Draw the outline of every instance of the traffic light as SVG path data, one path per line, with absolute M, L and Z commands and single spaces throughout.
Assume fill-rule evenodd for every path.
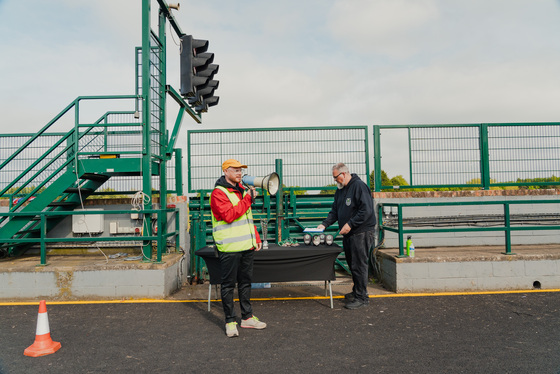
M 181 83 L 180 93 L 197 112 L 206 112 L 210 106 L 217 105 L 219 98 L 213 95 L 218 86 L 219 82 L 213 79 L 219 68 L 219 65 L 213 64 L 214 54 L 207 52 L 209 42 L 205 40 L 194 39 L 191 35 L 182 35 L 181 40 L 180 67 Z

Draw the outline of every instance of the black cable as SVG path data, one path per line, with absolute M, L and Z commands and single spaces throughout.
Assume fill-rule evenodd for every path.
M 462 225 L 465 226 L 479 226 L 483 227 L 500 226 L 504 225 L 504 215 L 470 215 L 468 216 L 454 216 L 432 217 L 419 217 L 403 219 L 403 225 L 410 227 L 423 227 L 427 226 L 436 227 L 445 227 Z M 551 225 L 560 223 L 560 214 L 522 214 L 510 215 L 510 225 L 524 225 L 529 224 L 542 226 L 547 225 Z M 397 227 L 398 220 L 397 217 L 390 217 L 385 220 L 384 224 L 388 227 Z
M 377 245 L 374 245 L 370 248 L 368 256 L 372 272 L 374 279 L 376 279 L 379 284 L 382 284 L 381 270 L 379 261 L 377 261 L 377 255 L 378 249 L 384 244 L 385 238 L 384 231 L 383 229 L 379 231 L 380 240 L 379 240 Z

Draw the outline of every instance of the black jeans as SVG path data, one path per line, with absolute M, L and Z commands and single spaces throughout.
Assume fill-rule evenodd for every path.
M 367 286 L 368 280 L 368 254 L 370 249 L 374 242 L 374 230 L 364 232 L 355 234 L 343 238 L 343 246 L 347 263 L 352 273 L 353 286 L 352 291 L 356 299 L 363 302 L 368 302 L 368 296 Z
M 222 277 L 221 290 L 221 297 L 226 323 L 228 323 L 236 321 L 236 314 L 234 308 L 234 290 L 237 282 L 238 292 L 242 316 L 242 319 L 252 318 L 252 308 L 250 300 L 251 296 L 251 285 L 252 281 L 254 250 L 248 250 L 240 252 L 219 252 L 219 257 Z

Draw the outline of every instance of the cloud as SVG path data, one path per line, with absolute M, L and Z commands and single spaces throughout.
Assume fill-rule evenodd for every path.
M 558 4 L 525 0 L 492 1 L 404 0 L 319 0 L 274 2 L 244 1 L 239 3 L 210 0 L 184 5 L 175 14 L 184 32 L 209 41 L 220 68 L 218 75 L 220 104 L 203 115 L 203 125 L 195 124 L 189 117 L 184 120 L 184 129 L 203 128 L 269 127 L 434 123 L 556 121 L 560 113 L 555 98 L 560 97 L 560 39 L 553 37 L 560 32 Z M 134 92 L 134 48 L 140 44 L 140 5 L 138 1 L 90 1 L 58 0 L 53 4 L 33 0 L 22 21 L 15 22 L 7 15 L 25 11 L 21 1 L 3 0 L 0 15 L 0 32 L 14 36 L 0 41 L 0 47 L 12 57 L 0 60 L 1 100 L 5 109 L 2 124 L 5 132 L 9 123 L 21 123 L 20 131 L 36 131 L 77 96 L 99 94 L 129 94 Z M 179 86 L 178 49 L 168 28 L 168 83 Z M 168 127 L 173 126 L 175 103 L 169 99 Z M 29 96 L 34 99 L 31 110 Z
M 353 97 L 362 99 L 355 104 L 355 110 L 348 115 L 349 120 L 364 118 L 369 118 L 373 124 L 465 123 L 557 121 L 560 111 L 554 103 L 560 95 L 560 70 L 557 59 L 538 59 L 528 58 L 506 63 L 487 64 L 483 67 L 468 64 L 460 65 L 454 62 L 447 61 L 406 71 L 395 71 L 381 77 L 365 80 L 357 87 Z
M 405 58 L 415 53 L 418 49 L 417 40 L 415 33 L 430 22 L 434 22 L 438 20 L 440 14 L 436 3 L 431 0 L 362 0 L 354 1 L 340 0 L 335 2 L 330 13 L 330 27 L 335 39 L 344 47 L 350 48 L 363 53 L 370 53 L 381 54 L 396 58 Z

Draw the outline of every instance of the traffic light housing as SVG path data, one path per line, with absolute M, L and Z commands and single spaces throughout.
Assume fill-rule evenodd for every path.
M 214 54 L 207 52 L 209 42 L 206 40 L 193 39 L 192 35 L 182 35 L 181 40 L 180 67 L 181 84 L 180 93 L 194 109 L 197 113 L 206 112 L 210 106 L 218 105 L 219 97 L 213 95 L 218 86 L 219 82 L 213 79 L 219 68 L 219 65 L 213 64 Z

